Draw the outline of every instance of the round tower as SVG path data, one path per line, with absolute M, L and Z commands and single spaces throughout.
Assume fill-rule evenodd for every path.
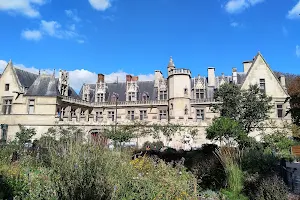
M 189 116 L 190 116 L 190 112 L 191 86 L 191 73 L 189 69 L 180 68 L 176 68 L 172 58 L 171 56 L 170 61 L 168 67 L 168 87 L 169 109 L 169 113 L 170 117 L 172 117 L 176 119 L 181 118 L 185 118 Z

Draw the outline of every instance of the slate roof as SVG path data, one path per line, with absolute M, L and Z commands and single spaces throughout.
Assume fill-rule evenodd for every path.
M 246 73 L 242 72 L 238 72 L 237 75 L 237 84 L 239 84 L 239 85 L 243 83 L 244 82 L 246 77 Z
M 21 69 L 17 68 L 14 67 L 15 72 L 18 79 L 21 85 L 22 86 L 26 88 L 29 88 L 31 86 L 38 76 L 38 75 Z
M 58 88 L 58 79 L 53 77 L 52 75 L 39 75 L 34 82 L 29 88 L 26 93 L 25 96 L 42 96 L 53 97 L 60 96 L 60 94 Z M 76 93 L 72 87 L 69 87 L 68 96 L 78 99 L 80 99 L 80 98 Z
M 60 95 L 58 89 L 57 85 L 57 81 L 53 76 L 49 75 L 40 75 L 29 88 L 26 93 L 25 95 L 28 96 L 52 96 L 52 97 Z
M 110 101 L 112 97 L 113 94 L 116 93 L 119 95 L 119 101 L 126 101 L 126 82 L 119 82 L 118 84 L 116 83 L 105 83 L 107 84 L 107 88 L 105 97 L 105 101 Z M 141 100 L 144 93 L 145 93 L 148 95 L 149 95 L 150 100 L 156 100 L 157 98 L 157 90 L 158 89 L 154 88 L 154 81 L 138 81 L 137 83 L 139 87 L 138 100 Z M 90 101 L 93 102 L 95 101 L 95 92 L 96 84 L 88 84 L 90 88 Z M 83 87 L 82 87 L 79 93 L 79 96 L 82 96 L 83 91 Z

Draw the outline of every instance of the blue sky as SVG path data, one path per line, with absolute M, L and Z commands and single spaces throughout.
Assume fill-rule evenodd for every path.
M 106 74 L 108 80 L 112 80 L 119 76 L 122 80 L 126 73 L 141 75 L 141 79 L 145 80 L 152 79 L 154 70 L 162 70 L 165 75 L 168 58 L 172 55 L 177 68 L 190 68 L 194 76 L 201 75 L 207 75 L 207 67 L 212 66 L 216 67 L 217 74 L 231 74 L 232 67 L 236 67 L 242 72 L 242 61 L 252 59 L 259 50 L 270 65 L 273 70 L 300 74 L 300 15 L 300 0 L 294 0 L 162 0 L 0 0 L 0 22 L 1 26 L 0 37 L 0 70 L 4 68 L 7 61 L 12 58 L 14 64 L 35 71 L 42 69 L 49 73 L 54 69 L 70 70 L 71 82 L 76 89 L 84 82 L 95 82 L 97 72 Z

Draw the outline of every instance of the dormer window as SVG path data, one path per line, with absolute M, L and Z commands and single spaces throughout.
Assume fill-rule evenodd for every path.
M 147 93 L 143 93 L 142 100 L 145 101 L 149 100 L 149 95 Z
M 167 91 L 163 90 L 162 92 L 161 90 L 159 94 L 161 94 L 159 96 L 161 101 L 162 100 L 167 100 Z
M 204 99 L 204 89 L 196 89 L 195 91 L 196 99 Z
M 98 93 L 97 96 L 97 102 L 104 102 L 104 94 L 102 93 Z
M 134 101 L 136 99 L 136 95 L 135 92 L 128 92 L 128 101 Z

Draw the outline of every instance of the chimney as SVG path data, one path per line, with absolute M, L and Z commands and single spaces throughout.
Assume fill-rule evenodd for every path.
M 211 87 L 215 87 L 215 68 L 213 67 L 209 67 L 208 70 L 208 86 Z
M 235 84 L 237 84 L 237 68 L 232 68 L 232 82 Z
M 126 82 L 128 82 L 132 80 L 132 76 L 130 75 L 126 75 Z
M 138 81 L 138 76 L 132 76 L 132 79 L 130 80 L 134 81 Z
M 286 90 L 286 82 L 284 74 L 283 76 L 282 74 L 279 78 L 281 84 L 284 89 Z
M 161 71 L 159 70 L 155 70 L 154 79 L 155 77 L 154 87 L 158 87 L 159 86 L 159 82 L 162 78 L 163 80 L 163 75 Z
M 249 70 L 253 62 L 254 61 L 244 61 L 243 64 L 244 69 L 244 73 L 247 73 Z
M 102 74 L 98 74 L 98 78 L 97 83 L 98 83 L 102 82 L 103 84 L 104 80 L 104 75 Z

